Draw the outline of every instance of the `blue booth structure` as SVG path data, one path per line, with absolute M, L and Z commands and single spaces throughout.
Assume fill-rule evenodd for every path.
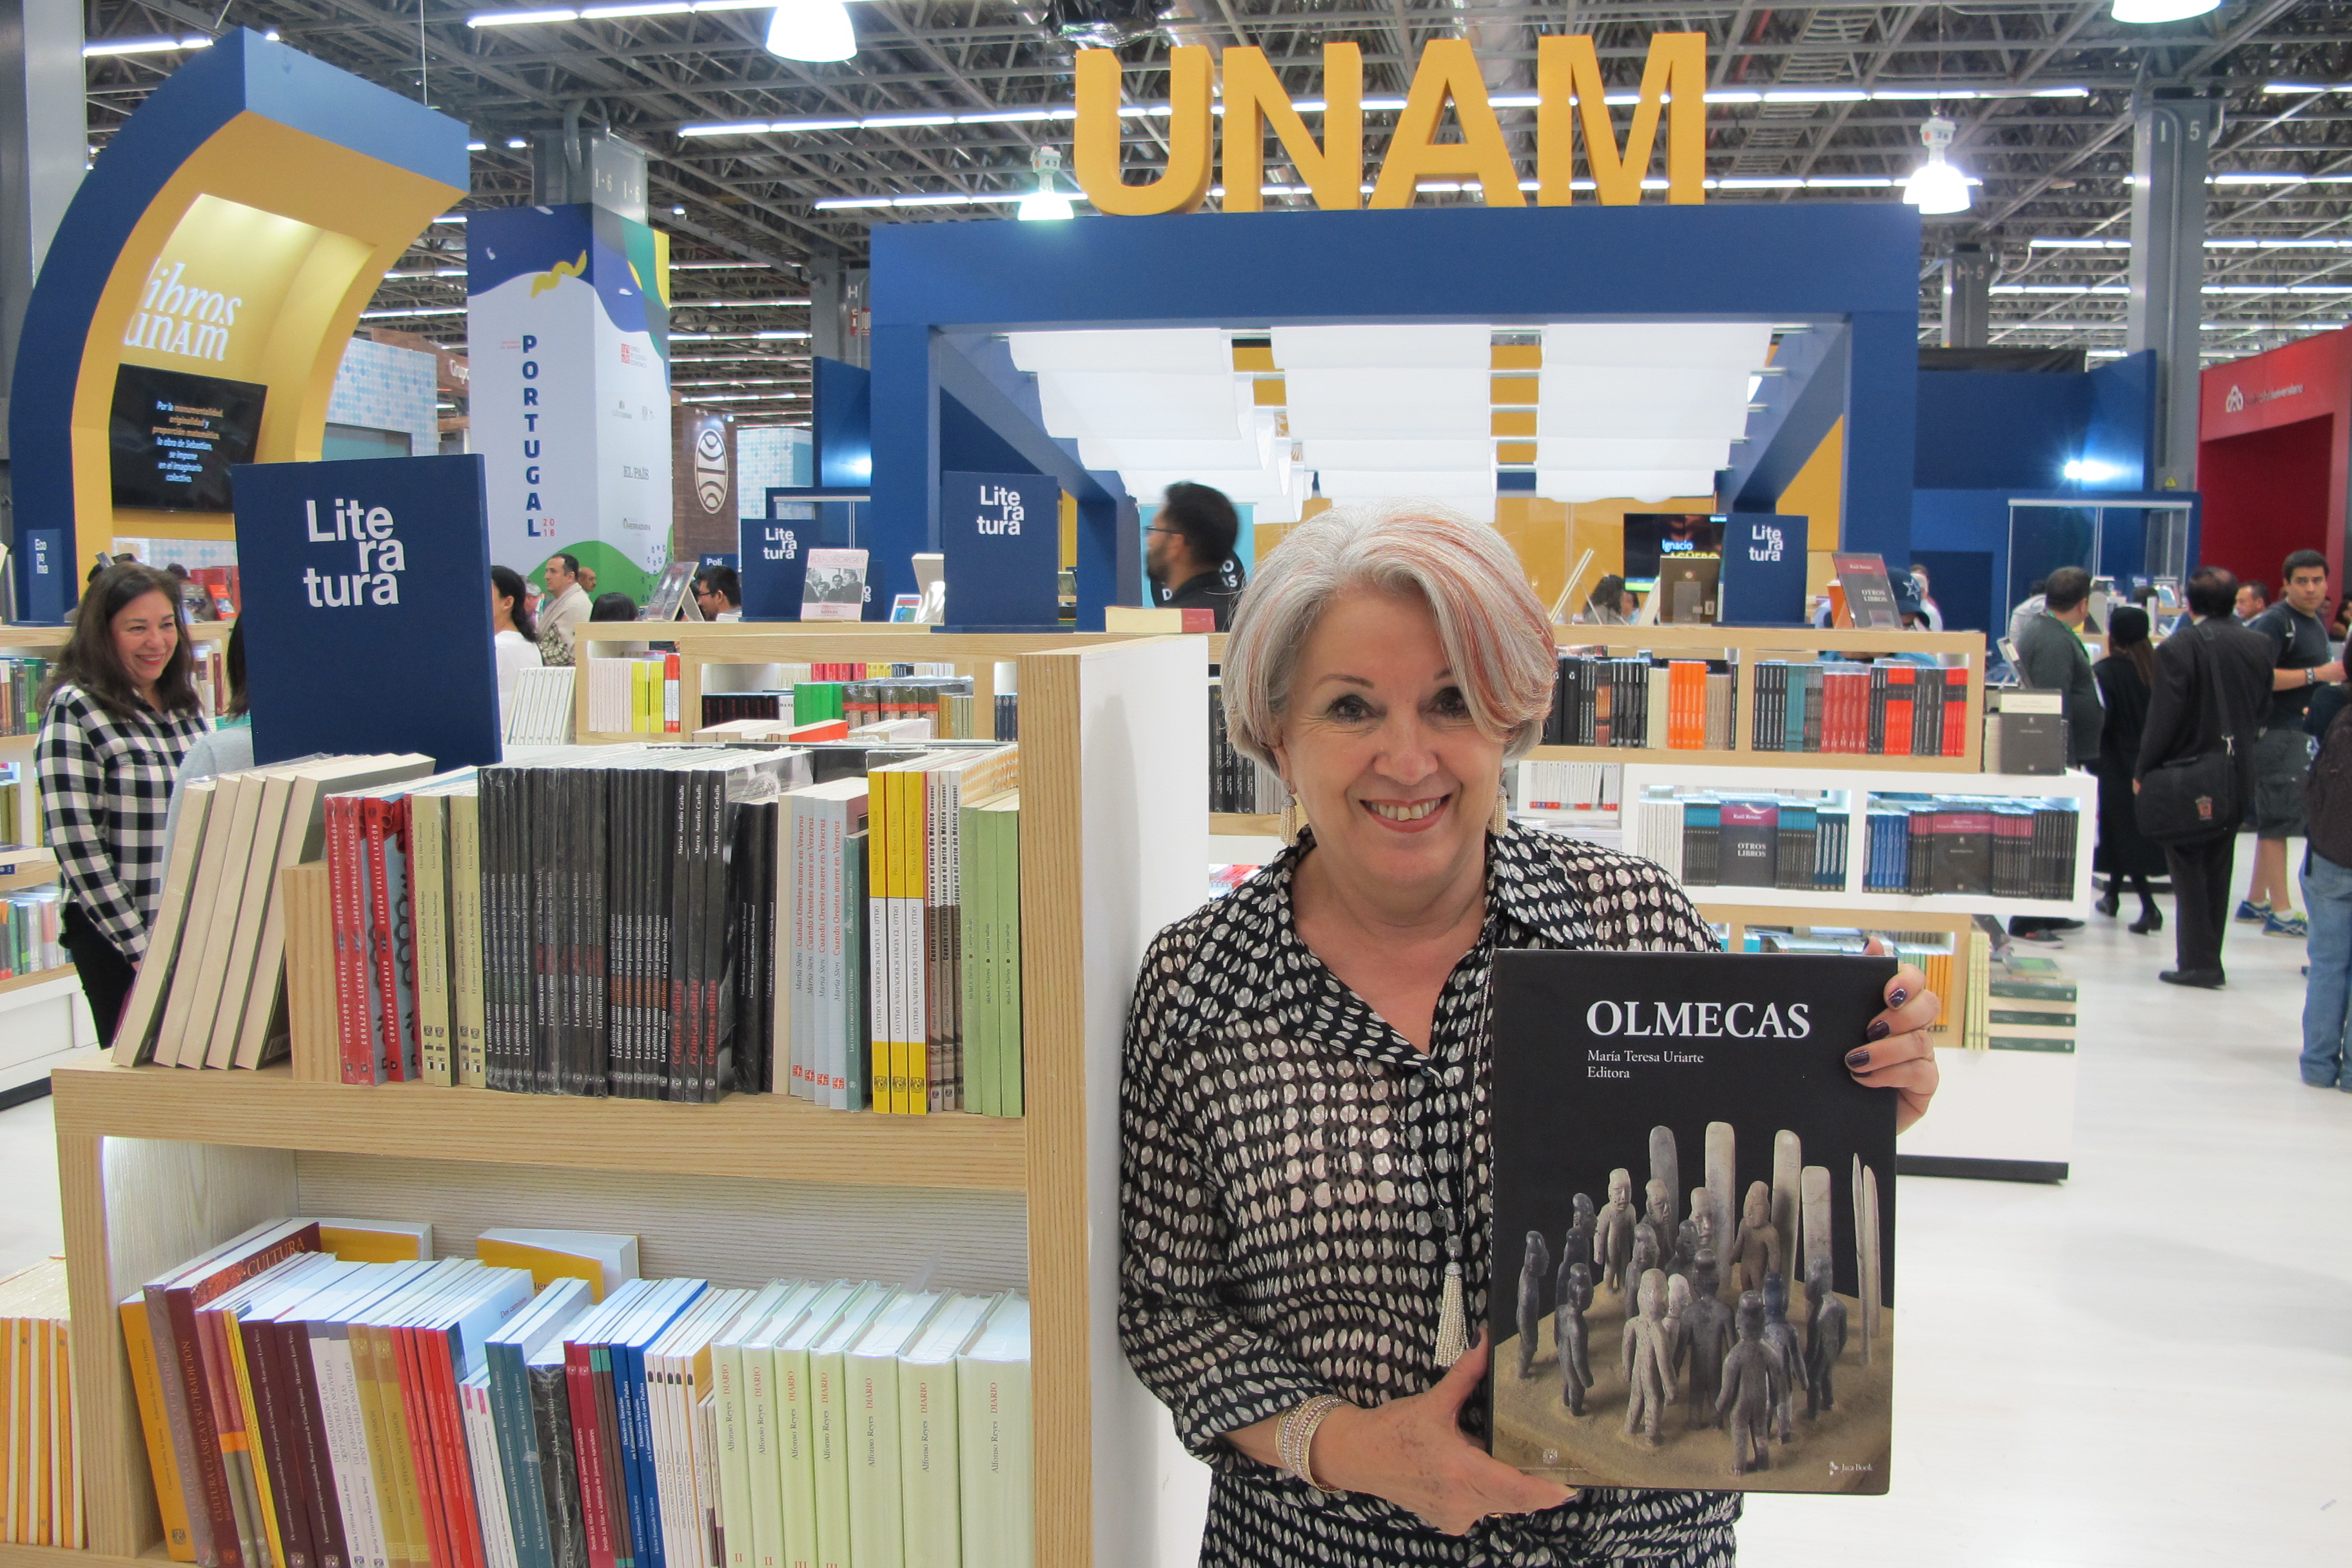
M 1910 560 L 1927 568 L 1946 628 L 2003 632 L 2010 609 L 2027 596 L 2032 584 L 2059 563 L 2092 565 L 2124 584 L 2136 575 L 2185 575 L 2197 561 L 2197 493 L 2146 489 L 2153 437 L 2155 355 L 2144 352 L 2079 373 L 1924 370 L 1919 374 Z
M 1000 334 L 1013 331 L 1202 326 L 1260 331 L 1275 324 L 1753 321 L 1812 329 L 1787 338 L 1723 496 L 1732 510 L 1766 511 L 1832 423 L 1844 418 L 1843 546 L 1901 560 L 1911 549 L 1920 221 L 1900 204 L 1728 205 L 1492 208 L 1472 207 L 886 226 L 874 231 L 872 263 L 872 526 L 877 604 L 913 589 L 911 553 L 940 549 L 939 496 L 942 471 L 1033 472 L 1054 476 L 1078 502 L 1078 629 L 1101 629 L 1104 611 L 1139 575 L 1132 502 L 1117 475 L 1085 470 L 1075 447 L 1045 434 L 1033 382 L 1014 370 Z

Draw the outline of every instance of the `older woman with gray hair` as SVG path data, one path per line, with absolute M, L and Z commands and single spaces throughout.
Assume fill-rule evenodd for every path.
M 1301 820 L 1288 849 L 1234 892 L 1162 931 L 1145 958 L 1123 1063 L 1122 1340 L 1130 1363 L 1215 1475 L 1201 1560 L 1209 1564 L 1730 1563 L 1736 1495 L 1564 1489 L 1495 1461 L 1479 1440 L 1483 1342 L 1448 1367 L 1438 1361 L 1439 1321 L 1450 1296 L 1472 1324 L 1484 1321 L 1493 1253 L 1488 1170 L 1489 1001 L 1494 952 L 1502 948 L 1712 950 L 1713 933 L 1674 882 L 1654 863 L 1561 837 L 1513 829 L 1503 806 L 1501 768 L 1534 743 L 1551 697 L 1553 628 L 1496 531 L 1435 507 L 1339 508 L 1292 530 L 1241 599 L 1224 661 L 1225 700 L 1234 744 L 1280 772 Z M 1843 1058 L 1856 1080 L 1897 1093 L 1903 1124 L 1923 1113 L 1937 1080 L 1927 1029 L 1939 1011 L 1918 970 L 1906 965 L 1888 985 L 1885 1008 Z

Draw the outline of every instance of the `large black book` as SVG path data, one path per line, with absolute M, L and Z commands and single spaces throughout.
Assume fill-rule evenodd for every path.
M 1496 957 L 1492 1099 L 1494 1253 L 1488 1325 L 1492 1450 L 1504 1462 L 1567 1485 L 1878 1494 L 1887 1490 L 1891 1434 L 1895 1096 L 1855 1085 L 1842 1061 L 1879 1011 L 1895 961 L 1864 956 L 1506 951 Z

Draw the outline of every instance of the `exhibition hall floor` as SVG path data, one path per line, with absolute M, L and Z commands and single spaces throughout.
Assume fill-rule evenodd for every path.
M 2073 1180 L 2050 1186 L 1905 1178 L 1899 1190 L 1900 1304 L 1893 1495 L 1884 1499 L 1765 1497 L 1749 1504 L 1740 1560 L 1751 1568 L 1903 1563 L 1906 1568 L 2141 1568 L 2175 1564 L 2334 1565 L 2352 1562 L 2352 1096 L 2299 1085 L 2300 944 L 2233 926 L 2224 955 L 2232 981 L 2225 993 L 2179 992 L 2154 980 L 2172 954 L 2170 933 L 2139 939 L 2096 917 L 2056 952 L 2081 986 L 2081 1093 Z M 0 1113 L 0 1268 L 16 1268 L 60 1246 L 48 1100 Z

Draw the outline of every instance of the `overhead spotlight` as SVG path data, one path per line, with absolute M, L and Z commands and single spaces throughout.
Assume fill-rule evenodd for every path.
M 2113 0 L 2111 15 L 2117 23 L 2147 25 L 2179 21 L 2207 14 L 2219 8 L 2221 0 Z
M 521 137 L 509 137 L 505 142 L 505 146 L 511 150 L 520 150 L 527 148 L 529 144 L 528 139 Z
M 781 58 L 807 62 L 831 62 L 849 59 L 856 55 L 857 46 L 854 28 L 843 0 L 785 0 L 773 12 L 765 38 L 767 51 Z
M 1929 119 L 1922 128 L 1921 139 L 1927 151 L 1927 160 L 1905 184 L 1904 202 L 1917 206 L 1923 215 L 1947 215 L 1969 210 L 1972 200 L 1965 174 L 1948 161 L 1948 152 L 1957 130 L 1956 122 L 1938 114 Z
M 1048 144 L 1034 149 L 1031 163 L 1036 177 L 1036 189 L 1021 200 L 1015 216 L 1022 221 L 1043 221 L 1069 219 L 1075 216 L 1072 201 L 1056 189 L 1055 176 L 1063 163 L 1058 149 Z
M 682 205 L 672 205 L 671 212 L 672 216 L 684 216 L 687 209 Z

